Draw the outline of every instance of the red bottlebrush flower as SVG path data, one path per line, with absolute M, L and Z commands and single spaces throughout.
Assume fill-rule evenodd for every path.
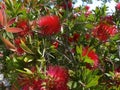
M 87 40 L 91 39 L 90 38 L 90 34 L 85 34 L 86 41 Z
M 23 39 L 21 38 L 16 38 L 14 41 L 15 44 L 17 49 L 16 52 L 18 55 L 22 55 L 24 52 L 24 51 L 20 46 L 21 42 L 22 41 L 20 40 L 25 41 L 23 37 Z
M 53 42 L 52 44 L 56 50 L 58 48 L 59 44 L 57 41 Z
M 40 79 L 36 80 L 28 80 L 30 81 L 22 86 L 22 90 L 46 90 L 44 89 L 43 89 L 42 85 L 43 81 Z
M 93 35 L 98 38 L 98 39 L 102 41 L 106 41 L 110 36 L 114 36 L 117 32 L 116 26 L 114 25 L 109 25 L 105 23 L 100 23 L 98 26 L 97 25 L 93 31 Z
M 19 75 L 17 79 L 17 84 L 18 82 L 19 86 L 23 87 L 24 85 L 29 84 L 30 81 L 28 77 L 23 76 L 23 74 L 21 75 Z
M 34 90 L 34 88 L 28 84 L 27 84 L 23 86 L 22 89 L 23 90 Z
M 74 33 L 73 36 L 68 38 L 68 41 L 71 42 L 77 42 L 80 36 L 80 34 L 76 33 Z
M 73 38 L 74 41 L 78 41 L 78 40 L 80 36 L 80 34 L 76 33 L 74 33 Z
M 50 90 L 68 90 L 67 83 L 69 78 L 68 71 L 68 70 L 62 67 L 58 66 L 49 66 L 48 71 L 47 69 L 47 74 L 49 77 L 47 82 L 47 86 L 49 89 Z
M 37 79 L 39 80 L 34 80 L 33 83 L 34 89 L 32 90 L 47 90 L 43 88 L 42 83 L 45 81 L 41 79 Z
M 24 30 L 18 33 L 19 36 L 23 36 L 27 35 L 30 29 L 27 21 L 25 20 L 21 20 L 23 21 L 18 22 L 17 27 L 22 28 L 20 29 Z
M 119 72 L 120 74 L 120 65 L 119 67 L 115 69 L 115 72 Z
M 90 8 L 90 7 L 86 5 L 85 8 L 87 12 Z
M 38 69 L 34 66 L 33 65 L 30 69 L 34 74 L 37 70 Z
M 41 84 L 45 81 L 43 80 L 42 79 L 37 77 L 37 78 L 32 77 L 34 78 L 30 78 L 24 74 L 20 74 L 17 80 L 18 85 L 21 87 L 21 90 L 46 90 L 44 89 L 43 89 L 43 85 Z
M 20 42 L 21 44 L 20 38 L 16 38 L 14 41 L 14 42 L 16 45 L 20 45 Z
M 15 52 L 19 55 L 21 55 L 25 52 L 21 47 L 17 47 L 17 51 Z
M 69 37 L 68 40 L 69 42 L 73 42 L 73 40 L 74 42 L 73 37 Z
M 55 34 L 59 32 L 61 28 L 60 21 L 58 16 L 44 16 L 40 18 L 37 23 L 38 25 L 41 29 L 39 32 L 43 35 L 51 35 Z
M 83 48 L 82 56 L 88 56 L 92 61 L 93 59 L 93 66 L 89 65 L 91 64 L 86 64 L 86 67 L 90 69 L 96 69 L 98 66 L 99 61 L 98 56 L 95 52 L 96 51 L 91 50 L 87 47 L 85 48 Z
M 102 16 L 101 21 L 103 21 L 111 25 L 115 24 L 114 23 L 113 20 L 113 16 L 109 15 L 104 17 L 103 18 Z
M 85 16 L 88 17 L 92 12 L 91 11 L 87 11 L 86 13 L 85 11 Z
M 120 10 L 120 1 L 118 4 L 117 2 L 116 9 L 119 10 Z
M 71 9 L 72 7 L 72 2 L 70 1 L 65 1 L 67 2 L 67 6 L 66 3 L 64 2 L 62 6 L 63 6 L 64 9 L 67 9 L 68 6 L 68 9 Z

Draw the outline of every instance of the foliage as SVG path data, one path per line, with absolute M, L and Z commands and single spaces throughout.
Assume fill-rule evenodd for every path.
M 84 90 L 98 90 L 115 89 L 119 90 L 120 86 L 120 68 L 119 64 L 120 62 L 120 58 L 119 54 L 120 52 L 119 48 L 120 34 L 120 3 L 115 7 L 116 11 L 110 15 L 107 14 L 107 8 L 104 4 L 102 7 L 96 7 L 96 9 L 92 11 L 89 10 L 89 6 L 80 6 L 76 8 L 73 8 L 72 0 L 22 0 L 24 1 L 18 0 L 6 0 L 1 2 L 0 15 L 0 39 L 1 37 L 0 44 L 0 59 L 3 66 L 2 73 L 4 73 L 5 77 L 10 81 L 12 90 L 19 90 L 20 88 L 23 90 Z

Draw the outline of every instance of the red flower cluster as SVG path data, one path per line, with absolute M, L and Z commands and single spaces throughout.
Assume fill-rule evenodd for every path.
M 120 2 L 116 5 L 116 9 L 119 10 L 120 10 Z
M 19 36 L 23 36 L 27 35 L 30 29 L 30 28 L 27 21 L 25 20 L 21 20 L 23 21 L 18 22 L 17 27 L 22 28 L 20 29 L 24 30 L 18 33 Z
M 87 12 L 90 8 L 90 7 L 86 5 L 85 8 Z
M 68 38 L 68 41 L 71 42 L 77 42 L 80 36 L 80 34 L 76 33 L 74 33 L 73 36 Z
M 87 11 L 86 13 L 85 11 L 85 16 L 88 17 L 92 12 L 91 11 Z
M 93 12 L 89 10 L 91 8 L 89 6 L 85 6 L 85 16 L 87 17 Z
M 114 23 L 113 20 L 113 16 L 109 15 L 104 17 L 103 18 L 102 16 L 101 21 L 103 21 L 111 25 L 115 24 Z
M 42 88 L 42 82 L 43 82 L 40 78 L 39 80 L 35 80 L 27 81 L 29 82 L 25 84 L 22 88 L 22 90 L 44 90 L 46 89 Z
M 14 41 L 15 44 L 17 49 L 16 52 L 18 55 L 22 55 L 24 52 L 24 50 L 20 47 L 21 41 L 21 39 L 20 38 L 16 38 Z
M 67 84 L 69 77 L 68 72 L 65 68 L 58 66 L 49 66 L 47 73 L 47 74 L 49 77 L 47 83 L 47 87 L 48 85 L 49 90 L 68 90 Z
M 37 22 L 37 23 L 41 30 L 39 32 L 40 34 L 45 35 L 51 35 L 55 34 L 59 32 L 61 28 L 60 21 L 58 16 L 44 16 L 40 18 Z
M 31 77 L 31 78 L 24 74 L 20 74 L 17 80 L 18 80 L 18 83 L 21 88 L 21 90 L 46 90 L 43 84 L 45 81 L 39 78 L 40 77 L 35 78 L 37 77 Z M 33 66 L 29 69 L 34 73 L 38 72 L 37 71 L 36 67 Z M 13 90 L 14 90 L 14 89 L 13 88 Z
M 109 40 L 107 39 L 111 36 L 114 36 L 117 32 L 116 26 L 114 25 L 109 25 L 105 23 L 101 23 L 95 27 L 93 31 L 93 35 L 99 39 L 99 40 L 104 41 Z
M 90 34 L 86 33 L 85 35 L 85 39 L 88 40 L 90 39 Z
M 92 61 L 93 59 L 93 66 L 91 66 L 91 65 L 87 63 L 86 66 L 87 68 L 92 69 L 96 69 L 98 66 L 99 61 L 98 56 L 95 52 L 96 51 L 91 50 L 90 48 L 86 47 L 87 48 L 83 48 L 82 56 L 88 56 Z
M 68 70 L 65 69 L 65 68 L 58 66 L 49 66 L 46 74 L 45 74 L 47 78 L 45 79 L 35 78 L 31 78 L 31 79 L 27 77 L 25 77 L 18 79 L 19 84 L 22 88 L 22 90 L 68 90 L 68 88 L 67 84 L 69 76 L 68 74 Z M 35 72 L 36 71 L 32 72 L 35 73 Z

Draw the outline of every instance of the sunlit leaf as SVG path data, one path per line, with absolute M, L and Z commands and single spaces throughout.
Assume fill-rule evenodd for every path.
M 30 70 L 26 68 L 24 68 L 25 71 L 30 74 L 32 74 L 34 73 Z
M 32 74 L 30 70 L 27 70 L 27 72 L 19 69 L 15 69 L 19 72 L 25 74 L 31 75 Z M 29 71 L 30 71 L 30 72 L 29 73 Z
M 94 61 L 89 58 L 90 57 L 85 56 L 84 62 L 91 64 L 95 63 L 94 62 Z
M 33 54 L 34 54 L 26 45 L 21 39 L 21 44 L 20 45 L 23 50 L 28 53 Z
M 76 50 L 77 54 L 82 54 L 82 45 L 78 46 L 76 46 Z

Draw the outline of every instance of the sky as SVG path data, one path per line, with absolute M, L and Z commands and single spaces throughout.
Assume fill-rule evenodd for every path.
M 94 10 L 96 6 L 97 7 L 98 7 L 102 6 L 103 2 L 101 0 L 97 1 L 99 0 L 93 0 L 93 4 L 90 4 L 84 3 L 84 5 L 86 5 L 90 6 L 90 10 Z M 117 3 L 113 0 L 111 0 L 111 1 L 106 3 L 106 6 L 108 6 L 108 11 L 106 12 L 111 13 L 115 11 L 115 7 Z M 83 4 L 83 2 L 81 0 L 77 0 L 77 2 L 74 7 L 77 7 Z
M 84 5 L 86 5 L 90 6 L 90 10 L 93 10 L 97 7 L 103 6 L 102 5 L 103 2 L 100 0 L 93 0 L 93 4 L 90 4 L 84 3 Z M 108 5 L 108 8 L 107 13 L 111 13 L 115 11 L 115 7 L 117 3 L 113 0 L 108 0 L 111 2 L 107 2 L 106 5 L 107 7 Z M 75 0 L 78 2 L 73 6 L 76 7 L 77 7 L 83 4 L 83 3 L 82 0 Z M 3 0 L 0 0 L 1 1 Z

